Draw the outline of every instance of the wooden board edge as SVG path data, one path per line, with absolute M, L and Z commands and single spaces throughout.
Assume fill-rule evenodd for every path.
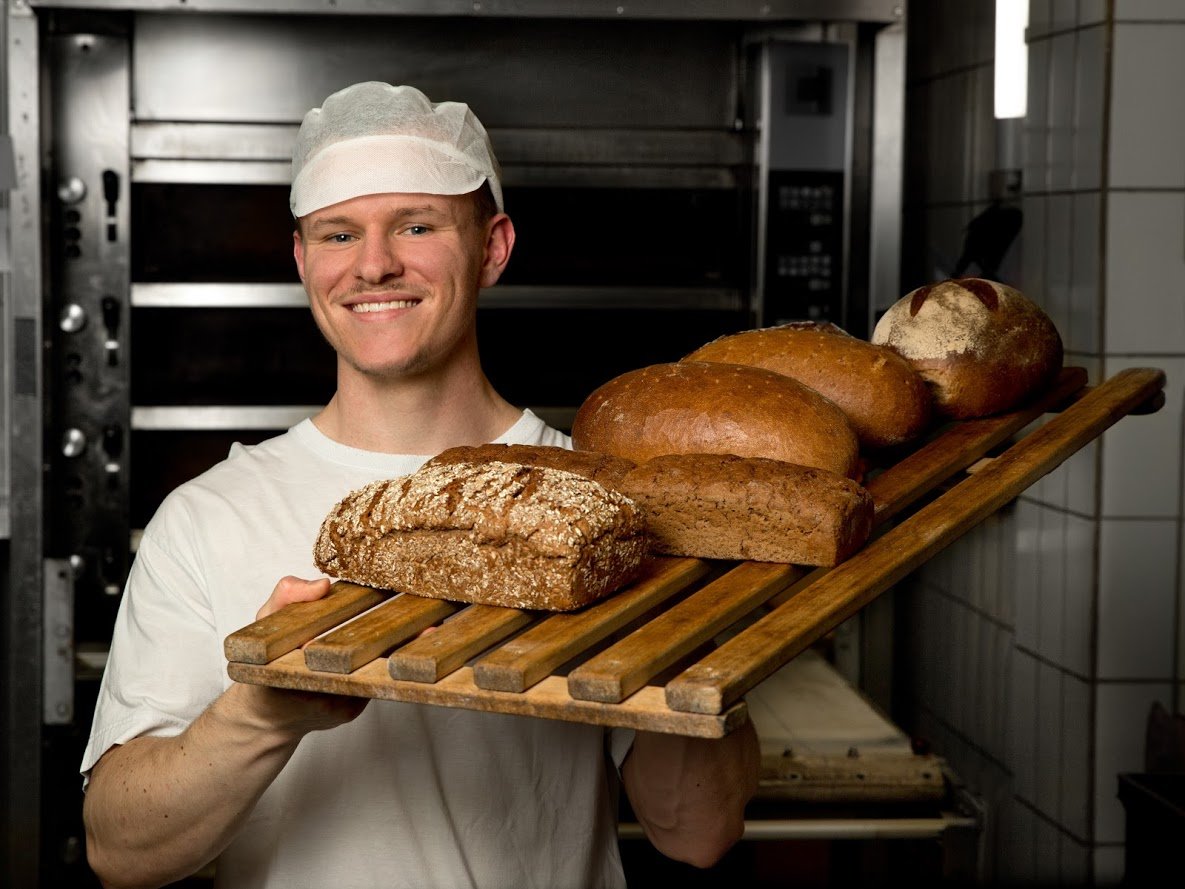
M 749 720 L 747 706 L 741 701 L 718 714 L 681 713 L 667 708 L 661 687 L 647 686 L 617 705 L 574 700 L 568 695 L 564 676 L 550 676 L 521 694 L 480 689 L 473 680 L 471 667 L 463 667 L 433 684 L 392 679 L 387 672 L 387 658 L 377 658 L 348 675 L 313 672 L 305 667 L 300 652 L 291 652 L 266 665 L 228 662 L 228 674 L 233 681 L 279 688 L 466 709 L 487 712 L 705 738 L 721 738 Z

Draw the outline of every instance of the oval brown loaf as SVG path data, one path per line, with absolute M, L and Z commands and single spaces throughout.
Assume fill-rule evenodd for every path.
M 889 348 L 861 340 L 832 325 L 794 323 L 746 331 L 721 337 L 704 345 L 687 356 L 684 361 L 706 361 L 753 365 L 792 377 L 830 399 L 848 415 L 862 446 L 873 449 L 902 444 L 924 432 L 931 418 L 931 396 L 925 382 L 908 361 Z
M 959 278 L 913 290 L 888 309 L 876 326 L 871 341 L 891 348 L 909 361 L 931 387 L 936 412 L 956 420 L 984 416 L 1007 411 L 1052 384 L 1063 364 L 1063 344 L 1055 325 L 1042 309 L 1016 289 L 1000 283 L 979 278 Z
M 635 576 L 648 545 L 642 517 L 634 504 L 623 495 L 583 477 L 560 470 L 498 462 L 427 466 L 408 476 L 375 482 L 346 495 L 325 518 L 314 547 L 315 565 L 326 574 L 357 583 L 446 600 L 520 608 L 565 611 L 581 607 L 618 589 Z
M 851 423 L 841 409 L 828 399 L 790 377 L 757 367 L 705 362 L 677 362 L 643 367 L 613 378 L 594 391 L 580 406 L 573 422 L 572 437 L 576 448 L 615 455 L 640 463 L 657 456 L 675 453 L 710 453 L 775 459 L 855 477 L 858 464 L 858 442 Z

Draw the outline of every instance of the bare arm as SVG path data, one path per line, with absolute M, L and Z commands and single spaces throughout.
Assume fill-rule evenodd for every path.
M 273 782 L 307 732 L 331 728 L 356 718 L 368 700 L 284 691 L 235 683 L 218 698 L 181 734 L 172 738 L 140 737 L 107 751 L 93 769 L 83 806 L 89 864 L 106 887 L 160 886 L 193 873 L 224 850 L 267 787 Z M 323 597 L 328 588 L 328 581 L 307 582 L 285 577 L 259 613 L 261 617 L 295 600 Z
M 750 722 L 721 739 L 707 739 L 639 732 L 622 768 L 623 782 L 633 810 L 650 842 L 664 855 L 700 867 L 712 866 L 743 835 L 744 808 L 756 791 L 760 758 L 757 736 Z

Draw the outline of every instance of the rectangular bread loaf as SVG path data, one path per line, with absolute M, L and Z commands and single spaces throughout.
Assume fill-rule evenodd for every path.
M 568 611 L 610 594 L 633 579 L 647 550 L 644 527 L 637 509 L 626 497 L 582 476 L 551 468 L 491 462 L 427 466 L 406 477 L 376 482 L 348 494 L 323 521 L 314 550 L 315 564 L 325 574 L 361 584 L 440 599 L 527 609 Z
M 723 559 L 780 562 L 814 566 L 834 566 L 862 547 L 871 532 L 874 506 L 870 494 L 856 482 L 832 472 L 764 458 L 709 454 L 683 454 L 652 457 L 624 475 L 617 489 L 634 501 L 643 513 L 653 551 L 673 555 Z
M 593 451 L 573 450 L 556 446 L 488 443 L 480 445 L 452 447 L 430 459 L 426 465 L 440 465 L 459 462 L 476 463 L 495 461 L 561 469 L 593 480 L 613 489 L 625 474 L 635 467 L 634 462 L 627 459 Z

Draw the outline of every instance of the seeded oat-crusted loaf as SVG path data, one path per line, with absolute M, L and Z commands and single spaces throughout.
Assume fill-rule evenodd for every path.
M 856 482 L 832 472 L 769 459 L 710 454 L 681 454 L 655 457 L 639 465 L 622 479 L 618 488 L 636 503 L 644 515 L 653 551 L 672 555 L 791 563 L 815 566 L 835 566 L 864 545 L 871 531 L 874 505 L 869 493 Z
M 567 611 L 586 605 L 617 590 L 635 576 L 648 544 L 639 511 L 626 497 L 584 477 L 556 469 L 492 462 L 426 466 L 409 476 L 376 482 L 348 494 L 326 517 L 314 547 L 316 566 L 328 575 L 358 583 L 433 598 L 529 609 Z
M 557 446 L 486 443 L 481 445 L 453 447 L 442 452 L 428 461 L 427 465 L 440 465 L 459 462 L 480 463 L 491 460 L 533 466 L 541 466 L 564 470 L 594 480 L 613 490 L 624 475 L 636 465 L 627 459 L 593 451 L 573 450 Z

